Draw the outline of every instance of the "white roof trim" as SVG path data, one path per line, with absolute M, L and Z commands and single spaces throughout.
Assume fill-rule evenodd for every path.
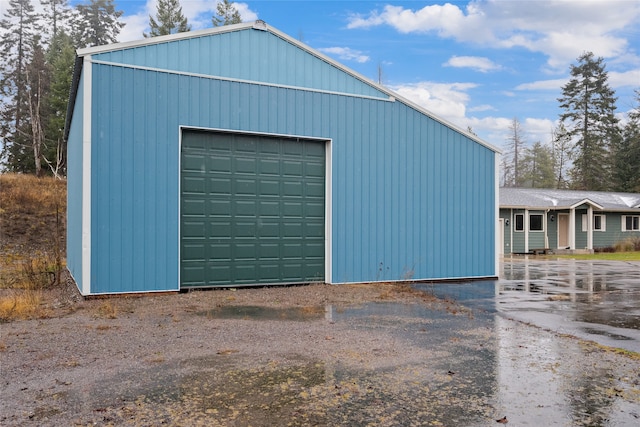
M 571 209 L 574 209 L 579 206 L 583 204 L 587 204 L 592 206 L 600 210 L 604 210 L 603 206 L 602 206 L 595 202 L 587 198 L 580 201 L 570 206 Z
M 177 33 L 163 36 L 151 37 L 138 40 L 85 48 L 81 48 L 77 50 L 77 55 L 81 56 L 97 54 L 120 50 L 133 48 L 163 43 L 181 40 L 206 36 L 215 34 L 242 30 L 254 27 L 254 22 L 243 23 L 210 28 L 201 30 Z
M 497 153 L 502 154 L 501 150 L 467 131 L 424 108 L 352 70 L 320 52 L 259 20 L 258 21 L 210 28 L 202 30 L 179 33 L 164 36 L 152 37 L 139 40 L 80 49 L 76 50 L 78 56 L 84 56 L 163 43 L 186 39 L 206 36 L 228 32 L 244 30 L 253 28 L 260 31 L 268 31 L 288 42 L 350 75 L 389 96 L 391 101 L 398 101 L 429 117 L 443 125 L 462 134 L 472 140 Z

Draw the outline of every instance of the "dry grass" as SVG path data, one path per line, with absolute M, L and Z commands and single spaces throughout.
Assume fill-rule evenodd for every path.
M 109 300 L 105 300 L 96 310 L 96 317 L 107 319 L 116 319 L 118 311 L 116 306 L 113 302 Z
M 0 174 L 0 290 L 4 290 L 0 295 L 0 319 L 6 320 L 45 317 L 47 312 L 44 303 L 45 291 L 61 284 L 61 270 L 65 267 L 64 257 L 66 226 L 66 182 L 49 177 L 37 178 L 33 175 L 17 174 Z
M 33 175 L 8 173 L 4 174 L 0 174 L 0 187 L 2 190 L 0 193 L 0 213 L 27 213 L 33 215 L 48 215 L 55 212 L 56 207 L 65 212 L 66 208 L 66 181 L 58 180 L 51 177 L 38 178 Z
M 30 289 L 29 290 L 15 291 L 0 298 L 0 320 L 5 321 L 19 319 L 27 319 L 44 316 L 44 312 L 41 311 L 42 295 L 42 291 Z

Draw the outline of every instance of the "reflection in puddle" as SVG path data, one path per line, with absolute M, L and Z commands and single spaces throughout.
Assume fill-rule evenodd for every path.
M 262 320 L 275 320 L 304 321 L 320 319 L 324 318 L 326 314 L 326 308 L 323 306 L 297 307 L 277 308 L 254 306 L 223 306 L 197 313 L 208 318 L 229 319 Z
M 498 311 L 508 316 L 552 330 L 572 334 L 610 346 L 619 347 L 640 353 L 640 262 L 595 262 L 568 260 L 552 261 L 530 260 L 516 260 L 502 264 L 500 280 L 459 284 L 441 284 L 432 287 L 433 293 L 440 297 L 452 298 L 464 304 L 490 312 Z M 496 297 L 486 297 L 493 293 Z

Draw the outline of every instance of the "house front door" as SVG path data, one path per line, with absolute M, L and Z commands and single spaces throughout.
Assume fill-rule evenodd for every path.
M 558 214 L 558 248 L 569 248 L 569 214 Z

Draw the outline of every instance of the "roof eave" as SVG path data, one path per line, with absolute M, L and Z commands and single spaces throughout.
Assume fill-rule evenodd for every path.
M 168 35 L 145 38 L 141 40 L 137 40 L 126 42 L 116 43 L 105 45 L 77 49 L 77 55 L 82 56 L 98 54 L 119 50 L 128 49 L 163 43 L 199 37 L 228 32 L 238 31 L 255 27 L 253 22 L 227 25 L 200 30 L 177 33 Z
M 585 204 L 592 205 L 590 206 L 594 207 L 599 210 L 603 210 L 603 206 L 589 199 L 584 199 L 578 202 L 577 202 L 570 206 L 571 209 L 574 209 L 579 206 Z

